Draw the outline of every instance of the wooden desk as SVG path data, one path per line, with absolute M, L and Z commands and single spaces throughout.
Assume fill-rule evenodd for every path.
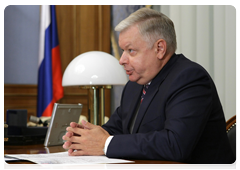
M 164 161 L 142 160 L 135 160 L 134 159 L 135 163 L 129 163 L 111 164 L 103 165 L 105 164 L 91 165 L 67 166 L 68 167 L 55 167 L 53 168 L 60 169 L 58 168 L 71 169 L 105 169 L 103 168 L 112 169 L 177 169 L 181 168 L 186 169 L 206 169 L 207 167 L 202 166 L 183 163 L 178 162 Z M 46 148 L 42 145 L 29 145 L 25 146 L 4 146 L 4 154 L 31 154 L 46 153 L 50 153 L 61 152 L 66 151 L 61 147 L 63 146 L 58 146 L 48 147 Z M 26 161 L 18 161 L 16 162 L 4 162 L 4 169 L 36 169 L 42 167 L 34 163 Z

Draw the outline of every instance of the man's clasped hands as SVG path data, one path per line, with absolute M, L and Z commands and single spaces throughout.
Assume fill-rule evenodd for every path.
M 81 125 L 77 123 L 73 122 L 70 123 L 70 127 L 67 127 L 67 133 L 61 138 L 66 141 L 63 145 L 63 148 L 68 150 L 68 154 L 71 156 L 93 155 L 97 156 L 102 155 L 104 155 L 104 151 L 103 151 L 105 144 L 106 139 L 110 136 L 109 133 L 100 126 L 94 125 L 90 123 L 83 120 L 82 119 L 81 124 Z

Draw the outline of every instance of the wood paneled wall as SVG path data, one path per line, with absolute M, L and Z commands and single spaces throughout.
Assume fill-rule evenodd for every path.
M 6 120 L 6 111 L 9 109 L 26 109 L 28 113 L 28 120 L 31 115 L 36 116 L 37 108 L 37 85 L 13 85 L 5 84 L 4 87 L 4 104 L 5 122 Z M 60 103 L 70 103 L 68 104 L 75 103 L 82 103 L 84 107 L 83 108 L 83 115 L 84 115 L 88 117 L 88 91 L 77 87 L 64 87 L 64 97 L 57 102 Z
M 110 53 L 110 5 L 57 5 L 56 8 L 58 31 L 59 42 L 61 59 L 62 71 L 63 72 L 71 61 L 77 56 L 85 52 L 90 51 L 102 51 Z M 36 115 L 37 105 L 37 85 L 12 85 L 4 84 L 4 111 L 5 115 L 7 109 L 28 109 L 28 118 L 31 115 Z M 88 91 L 85 89 L 81 89 L 78 87 L 64 87 L 64 97 L 57 102 L 60 103 L 83 103 L 83 113 L 88 119 Z M 110 90 L 106 90 L 105 95 L 105 108 L 106 110 L 105 115 L 110 117 L 111 105 L 110 94 Z M 6 115 L 4 116 L 4 120 L 6 120 Z
M 62 69 L 64 71 L 69 63 L 73 60 L 72 59 L 81 54 L 88 51 L 93 51 L 95 50 L 110 53 L 110 6 L 103 5 L 57 5 L 56 8 L 58 31 L 59 41 L 61 53 Z

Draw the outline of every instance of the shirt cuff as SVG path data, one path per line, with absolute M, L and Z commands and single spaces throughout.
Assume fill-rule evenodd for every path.
M 106 141 L 105 143 L 104 152 L 105 156 L 107 153 L 107 149 L 110 142 L 114 136 L 109 136 Z

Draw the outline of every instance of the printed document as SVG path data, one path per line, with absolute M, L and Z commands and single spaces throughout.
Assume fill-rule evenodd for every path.
M 5 161 L 12 157 L 13 158 L 21 160 L 26 160 L 39 164 L 95 164 L 114 163 L 130 163 L 134 161 L 130 161 L 121 159 L 116 159 L 108 158 L 105 156 L 68 156 L 68 152 L 59 152 L 59 153 L 39 154 L 9 154 L 5 155 Z

